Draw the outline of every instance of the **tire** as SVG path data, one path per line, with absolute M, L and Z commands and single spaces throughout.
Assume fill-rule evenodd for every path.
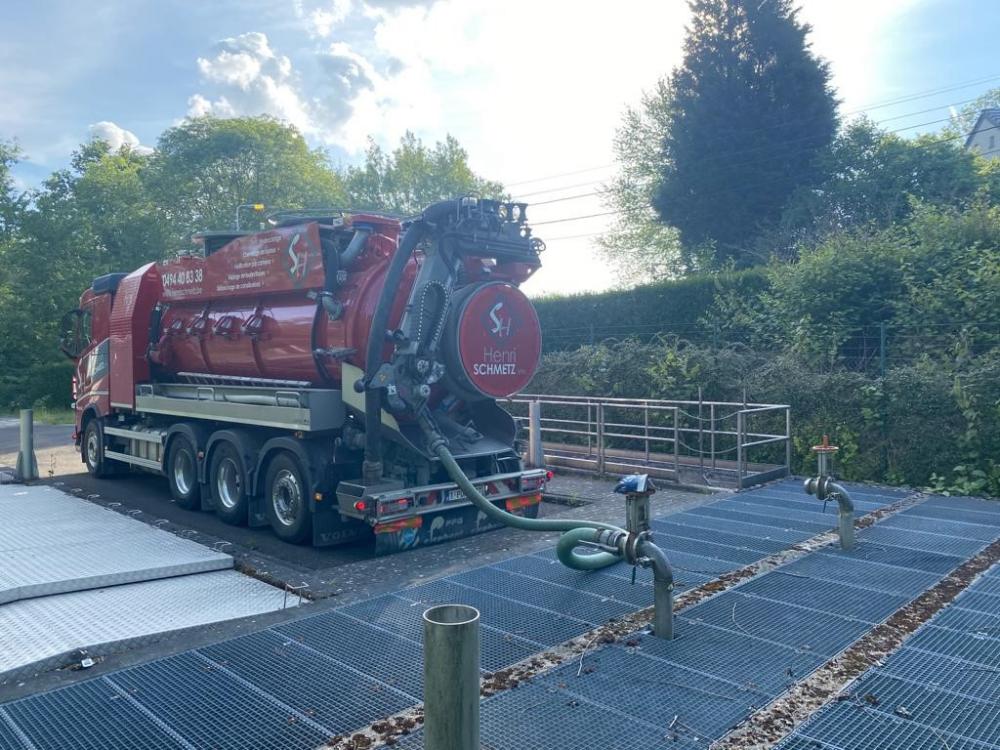
M 114 467 L 109 465 L 110 461 L 105 457 L 103 428 L 99 419 L 93 418 L 87 424 L 81 445 L 81 452 L 83 460 L 89 473 L 96 478 L 106 478 L 114 474 Z
M 208 484 L 215 511 L 222 521 L 231 525 L 242 525 L 247 523 L 249 507 L 248 487 L 242 460 L 236 448 L 230 442 L 221 442 L 212 453 Z
M 190 510 L 199 510 L 201 506 L 201 487 L 198 481 L 197 458 L 196 450 L 189 438 L 181 434 L 176 436 L 171 440 L 164 468 L 168 481 L 171 495 L 178 506 Z
M 309 504 L 310 496 L 310 489 L 298 462 L 292 454 L 286 451 L 281 451 L 272 458 L 268 465 L 263 488 L 263 502 L 268 520 L 275 534 L 284 541 L 297 544 L 303 543 L 311 538 L 312 514 Z

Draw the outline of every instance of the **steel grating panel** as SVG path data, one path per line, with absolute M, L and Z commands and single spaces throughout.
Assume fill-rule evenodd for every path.
M 34 671 L 82 648 L 94 652 L 111 644 L 136 644 L 170 631 L 226 620 L 250 616 L 281 609 L 285 602 L 285 592 L 234 571 L 228 570 L 128 584 L 104 589 L 76 592 L 15 602 L 0 606 L 0 674 L 9 677 L 26 670 Z
M 923 503 L 927 507 L 938 507 L 977 512 L 990 515 L 995 519 L 1000 518 L 1000 501 L 968 497 L 959 497 L 932 495 Z
M 980 594 L 987 594 L 995 596 L 1000 596 L 1000 577 L 990 576 L 983 576 L 975 582 L 973 587 L 976 592 Z M 1000 603 L 997 604 L 997 612 L 1000 613 Z
M 960 600 L 956 600 L 956 604 L 964 608 L 974 610 L 981 613 L 996 615 L 1000 610 L 998 607 L 998 597 L 992 595 L 979 593 L 973 589 L 964 593 Z
M 566 567 L 554 559 L 548 560 L 531 556 L 510 559 L 496 565 L 497 568 L 519 576 L 525 576 L 525 585 L 531 585 L 532 580 L 542 580 L 555 584 L 585 591 L 598 596 L 609 597 L 631 604 L 633 609 L 647 607 L 652 600 L 651 573 L 645 569 L 637 570 L 636 585 L 631 585 L 629 578 L 609 575 L 605 575 L 602 571 L 578 571 Z
M 340 614 L 357 619 L 359 624 L 380 628 L 408 639 L 419 649 L 422 642 L 422 615 L 426 607 L 417 602 L 408 601 L 394 594 L 339 610 Z M 494 671 L 522 660 L 544 649 L 545 645 L 499 630 L 484 621 L 481 628 L 481 666 L 488 671 Z M 362 606 L 371 602 L 372 606 Z
M 603 598 L 561 586 L 539 581 L 526 585 L 525 578 L 494 568 L 480 568 L 443 579 L 451 583 L 476 589 L 485 593 L 548 610 L 555 614 L 564 614 L 593 625 L 601 624 L 611 619 L 634 611 L 634 606 L 613 599 Z
M 915 531 L 910 531 L 886 526 L 884 522 L 871 527 L 864 539 L 870 544 L 896 546 L 941 554 L 956 555 L 966 558 L 971 556 L 985 546 L 981 541 L 965 538 L 957 538 Z
M 970 668 L 969 664 L 946 656 L 909 648 L 905 646 L 890 656 L 876 672 L 892 675 L 914 683 L 944 690 L 960 695 L 987 700 L 995 700 L 1000 694 L 1000 670 Z
M 868 541 L 868 529 L 858 539 L 856 547 L 849 553 L 851 558 L 943 575 L 957 567 L 963 562 L 964 558 L 952 555 L 946 555 L 901 547 L 877 545 Z M 840 557 L 845 555 L 840 550 L 833 548 L 821 548 L 812 553 L 827 557 Z
M 923 504 L 907 510 L 908 514 L 916 517 L 951 521 L 959 523 L 979 525 L 1000 528 L 1000 516 L 982 512 L 955 508 L 949 508 L 938 505 L 931 506 Z
M 399 596 L 428 605 L 458 603 L 475 607 L 480 611 L 483 622 L 488 622 L 499 630 L 550 646 L 559 644 L 591 629 L 593 624 L 565 615 L 500 598 L 494 595 L 457 585 L 442 579 L 426 585 L 397 592 Z
M 757 692 L 655 659 L 646 658 L 639 649 L 614 647 L 587 654 L 582 662 L 574 660 L 539 679 L 552 693 L 561 694 L 566 704 L 578 698 L 628 714 L 637 720 L 661 722 L 669 740 L 672 734 L 667 728 L 673 717 L 677 717 L 675 728 L 679 739 L 693 740 L 693 733 L 706 745 L 708 740 L 721 736 L 756 706 L 762 705 L 767 699 Z
M 920 629 L 907 643 L 908 648 L 918 649 L 947 656 L 989 668 L 995 668 L 1000 662 L 1000 637 L 996 638 L 978 635 L 972 636 L 954 631 L 936 627 L 932 624 Z
M 746 524 L 748 532 L 755 527 L 760 527 L 790 532 L 799 532 L 798 538 L 805 538 L 828 530 L 832 525 L 809 520 L 801 520 L 791 519 L 779 514 L 753 513 L 739 510 L 738 504 L 726 501 L 721 503 L 699 507 L 685 511 L 683 515 L 697 516 L 736 521 Z
M 774 750 L 842 750 L 844 749 L 813 739 L 795 734 L 787 737 L 777 744 L 773 746 Z
M 872 710 L 891 714 L 903 705 L 908 713 L 907 719 L 945 733 L 987 743 L 1000 739 L 1000 713 L 994 700 L 987 701 L 974 699 L 904 681 L 889 675 L 875 673 L 867 675 L 855 683 L 853 691 L 858 696 L 864 695 L 865 703 L 872 706 Z
M 797 531 L 788 531 L 771 527 L 752 525 L 734 520 L 681 512 L 670 516 L 668 520 L 652 523 L 653 530 L 669 532 L 671 528 L 682 529 L 690 528 L 690 533 L 680 535 L 689 536 L 699 533 L 707 535 L 708 540 L 731 546 L 763 551 L 769 554 L 782 551 L 792 544 L 803 540 L 807 535 Z
M 497 694 L 484 701 L 481 718 L 482 747 L 494 750 L 550 750 L 555 747 L 574 748 L 652 748 L 665 746 L 665 725 L 659 726 L 638 720 L 624 713 L 555 692 L 540 683 L 522 685 L 518 689 Z
M 670 641 L 644 636 L 635 636 L 643 653 L 709 676 L 773 697 L 784 690 L 791 683 L 809 673 L 826 660 L 814 653 L 802 651 L 766 641 L 738 632 L 733 632 L 686 620 L 683 627 L 677 627 L 675 638 Z
M 35 485 L 5 495 L 0 501 L 4 522 L 0 529 L 0 604 L 23 599 L 201 572 L 232 568 L 233 558 L 45 485 Z
M 889 528 L 896 528 L 979 541 L 987 543 L 993 540 L 1000 531 L 998 527 L 934 519 L 922 518 L 903 513 L 883 520 L 879 525 Z
M 913 597 L 935 584 L 940 578 L 939 574 L 931 573 L 873 562 L 853 557 L 851 552 L 846 552 L 838 549 L 822 556 L 807 556 L 782 566 L 781 570 L 788 574 L 798 574 L 812 578 L 833 581 L 876 591 Z
M 106 750 L 111 747 L 120 750 L 153 750 L 189 747 L 156 723 L 122 692 L 103 679 L 96 679 L 8 704 L 5 709 L 36 750 Z
M 656 542 L 671 552 L 686 552 L 733 563 L 738 566 L 756 562 L 765 554 L 762 550 L 745 546 L 746 538 L 731 534 L 721 534 L 715 531 L 694 527 L 688 524 L 659 524 L 653 523 L 652 528 Z
M 198 657 L 193 651 L 114 673 L 109 679 L 128 692 L 131 697 L 168 725 L 193 746 L 220 750 L 271 749 L 275 750 L 312 749 L 329 739 L 330 735 L 313 725 L 308 718 L 279 705 L 259 691 L 243 685 L 219 667 Z
M 26 746 L 18 739 L 13 730 L 8 724 L 10 720 L 6 715 L 4 707 L 0 707 L 0 750 L 27 750 Z
M 373 717 L 388 716 L 414 705 L 419 699 L 349 668 L 272 631 L 263 631 L 200 649 L 203 655 L 335 733 L 347 732 L 370 722 Z
M 909 597 L 894 595 L 839 583 L 784 574 L 782 567 L 771 573 L 751 580 L 739 586 L 737 590 L 743 594 L 795 605 L 822 612 L 864 620 L 870 623 L 879 623 L 908 601 Z
M 828 657 L 835 655 L 871 628 L 869 623 L 791 606 L 740 594 L 737 590 L 725 592 L 682 612 L 680 616 L 684 621 L 698 621 L 735 632 L 742 632 L 752 636 L 776 642 L 792 648 L 813 652 Z
M 369 627 L 360 627 L 358 622 L 334 611 L 277 626 L 273 630 L 392 687 L 417 697 L 422 696 L 422 657 L 420 648 L 410 641 L 388 632 Z
M 996 614 L 988 613 L 962 607 L 961 597 L 935 617 L 933 622 L 937 626 L 959 631 L 970 635 L 981 634 L 995 637 L 1000 636 L 1000 606 Z
M 780 508 L 771 507 L 743 501 L 742 496 L 738 495 L 733 498 L 713 506 L 756 516 L 762 516 L 775 522 L 795 521 L 810 524 L 819 531 L 834 527 L 837 523 L 837 507 L 835 503 L 828 504 L 824 512 L 823 504 L 818 502 L 814 508 L 800 509 L 788 506 Z
M 790 496 L 779 497 L 765 494 L 753 495 L 739 494 L 741 502 L 758 506 L 762 508 L 779 509 L 786 508 L 821 516 L 832 514 L 836 517 L 837 511 L 837 502 L 827 502 L 827 504 L 801 492 L 802 500 L 794 499 Z M 855 507 L 862 513 L 867 513 L 873 510 L 883 507 L 882 503 L 867 502 L 855 500 Z
M 982 744 L 943 733 L 917 723 L 880 712 L 876 712 L 850 700 L 829 705 L 817 713 L 796 732 L 797 736 L 818 740 L 843 750 L 985 750 Z

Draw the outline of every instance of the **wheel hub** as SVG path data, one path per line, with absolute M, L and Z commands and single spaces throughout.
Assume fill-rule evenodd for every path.
M 174 460 L 173 473 L 174 482 L 177 489 L 180 494 L 185 495 L 189 494 L 194 484 L 194 469 L 190 454 L 182 450 L 177 452 Z
M 220 503 L 227 509 L 232 509 L 236 507 L 239 501 L 241 490 L 240 472 L 234 461 L 230 458 L 224 458 L 220 464 L 216 485 Z
M 294 474 L 286 469 L 282 469 L 276 476 L 272 489 L 272 501 L 275 517 L 285 526 L 292 526 L 296 521 L 301 511 L 301 506 L 303 501 L 301 488 L 297 479 Z

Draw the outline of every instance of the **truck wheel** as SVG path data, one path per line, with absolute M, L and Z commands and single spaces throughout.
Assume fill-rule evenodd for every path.
M 209 476 L 209 486 L 216 513 L 223 522 L 233 525 L 246 524 L 248 517 L 249 499 L 247 493 L 247 484 L 242 462 L 236 448 L 230 442 L 221 442 L 212 454 Z
M 81 448 L 83 459 L 89 473 L 96 478 L 105 478 L 111 476 L 114 472 L 104 454 L 104 439 L 102 426 L 98 418 L 94 418 L 89 421 L 85 430 Z
M 269 463 L 265 477 L 264 490 L 265 511 L 271 526 L 277 536 L 283 540 L 293 543 L 301 543 L 310 538 L 312 517 L 309 505 L 309 488 L 297 461 L 290 453 L 284 451 L 277 454 Z
M 191 510 L 196 510 L 200 509 L 201 488 L 198 482 L 197 461 L 196 451 L 190 440 L 183 435 L 178 435 L 171 441 L 165 464 L 165 472 L 167 476 L 171 494 L 178 506 Z

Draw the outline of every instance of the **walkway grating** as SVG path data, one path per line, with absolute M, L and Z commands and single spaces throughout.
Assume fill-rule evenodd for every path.
M 1000 629 L 991 628 L 987 623 L 1000 622 L 1000 598 L 983 592 L 995 586 L 1000 564 L 976 580 L 950 604 L 920 628 L 880 665 L 869 670 L 843 691 L 856 698 L 826 705 L 777 747 L 792 750 L 810 746 L 838 750 L 860 750 L 864 748 L 909 748 L 982 750 L 1000 748 L 1000 712 L 996 699 L 1000 693 Z M 971 633 L 951 626 L 971 622 L 983 627 Z M 967 608 L 971 601 L 981 609 Z
M 614 617 L 652 603 L 649 570 L 639 570 L 637 585 L 631 586 L 632 569 L 626 566 L 579 574 L 554 563 L 551 552 L 515 558 L 292 622 L 5 705 L 11 723 L 0 722 L 0 750 L 30 750 L 16 735 L 21 731 L 34 747 L 89 747 L 84 744 L 44 739 L 46 733 L 88 722 L 112 733 L 120 721 L 137 737 L 93 747 L 316 748 L 329 738 L 416 703 L 423 692 L 419 618 L 427 602 L 469 602 L 483 613 L 483 669 L 494 671 L 577 636 Z M 824 550 L 821 564 L 784 566 L 683 611 L 671 643 L 638 634 L 624 642 L 593 650 L 582 658 L 483 702 L 483 742 L 494 748 L 592 747 L 688 745 L 702 747 L 816 667 L 957 564 L 962 554 L 945 544 L 948 536 L 896 528 L 906 546 L 870 541 L 880 525 L 859 531 L 859 549 L 853 555 Z M 834 527 L 837 514 L 806 511 L 797 481 L 744 492 L 653 523 L 659 539 L 678 563 L 678 578 L 691 583 L 708 580 Z M 882 505 L 907 496 L 903 491 L 857 490 L 859 500 Z M 400 747 L 419 747 L 419 734 L 400 743 Z M 979 512 L 975 503 L 961 503 L 963 513 Z M 983 544 L 965 537 L 966 546 Z

